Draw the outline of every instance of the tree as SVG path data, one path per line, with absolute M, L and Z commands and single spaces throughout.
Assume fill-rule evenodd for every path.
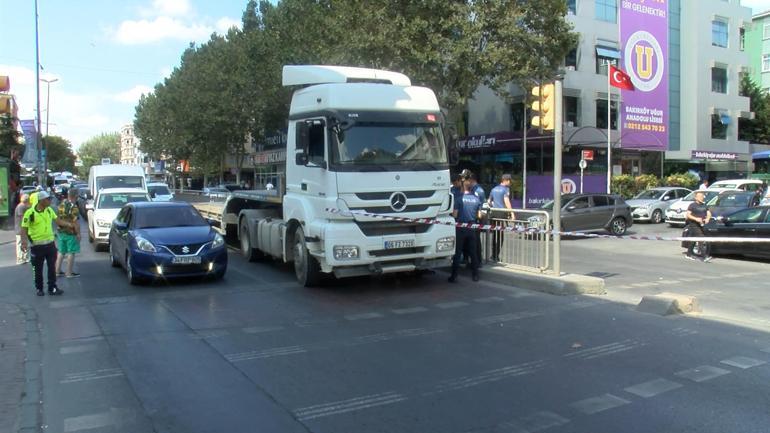
M 74 163 L 76 158 L 72 150 L 70 142 L 62 137 L 58 136 L 45 136 L 42 141 L 46 147 L 46 156 L 48 160 L 48 168 L 53 172 L 57 172 L 66 171 L 73 172 L 75 168 Z
M 0 157 L 10 157 L 12 151 L 17 150 L 15 151 L 22 152 L 22 147 L 19 141 L 21 135 L 16 128 L 14 128 L 13 118 L 8 115 L 0 115 Z
M 740 87 L 740 95 L 750 98 L 750 111 L 755 114 L 755 118 L 751 119 L 739 118 L 739 139 L 755 143 L 770 143 L 770 95 L 759 87 L 751 78 L 748 74 L 743 74 L 741 78 Z
M 114 162 L 119 161 L 120 157 L 120 136 L 118 132 L 112 132 L 110 133 L 103 133 L 89 139 L 80 146 L 78 150 L 78 154 L 84 165 L 80 168 L 80 177 L 87 177 L 91 166 L 100 164 L 102 158 L 109 158 Z

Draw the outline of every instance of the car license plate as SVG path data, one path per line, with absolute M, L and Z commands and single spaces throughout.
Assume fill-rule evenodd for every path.
M 173 257 L 172 259 L 172 263 L 177 264 L 200 264 L 201 262 L 201 257 L 197 256 L 192 256 L 190 257 Z
M 393 241 L 385 241 L 384 246 L 385 249 L 392 249 L 409 248 L 414 247 L 414 240 L 397 240 Z

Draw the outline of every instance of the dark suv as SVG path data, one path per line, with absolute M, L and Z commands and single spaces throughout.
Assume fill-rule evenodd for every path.
M 587 193 L 585 194 L 566 194 L 562 196 L 561 227 L 563 231 L 591 231 L 604 229 L 615 235 L 623 235 L 633 223 L 630 206 L 618 195 Z M 541 209 L 552 212 L 553 200 L 544 205 Z

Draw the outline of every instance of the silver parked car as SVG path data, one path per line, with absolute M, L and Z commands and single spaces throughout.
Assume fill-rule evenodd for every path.
M 631 208 L 634 221 L 645 221 L 653 223 L 660 223 L 664 221 L 667 210 L 674 202 L 690 194 L 691 190 L 679 187 L 659 187 L 646 190 L 638 194 L 633 199 L 626 201 Z

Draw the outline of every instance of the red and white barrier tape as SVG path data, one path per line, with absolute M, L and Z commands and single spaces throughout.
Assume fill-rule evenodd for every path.
M 552 234 L 557 233 L 551 230 L 510 226 L 502 226 L 486 224 L 441 221 L 429 218 L 412 218 L 375 214 L 362 211 L 344 211 L 333 208 L 326 208 L 326 212 L 348 216 L 359 216 L 401 222 L 410 222 L 422 224 L 445 225 L 460 228 L 467 228 L 482 231 L 489 231 L 512 232 L 531 234 Z M 559 235 L 566 236 L 592 238 L 623 239 L 653 241 L 684 241 L 695 242 L 742 243 L 770 243 L 770 238 L 711 237 L 676 237 L 654 236 L 626 235 L 621 236 L 591 233 L 564 231 L 559 231 Z

